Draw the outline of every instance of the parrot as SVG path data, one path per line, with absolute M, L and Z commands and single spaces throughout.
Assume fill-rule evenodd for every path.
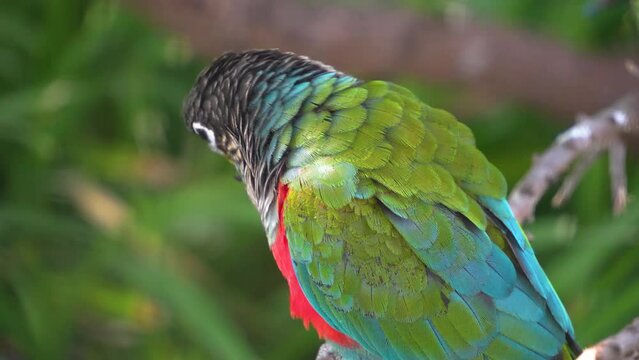
M 188 129 L 203 139 L 211 149 L 227 158 L 235 167 L 252 203 L 257 208 L 275 262 L 289 286 L 291 316 L 314 328 L 342 359 L 574 359 L 580 352 L 569 315 L 539 263 L 526 236 L 506 201 L 507 185 L 504 176 L 477 147 L 471 130 L 448 112 L 428 105 L 406 88 L 388 81 L 364 81 L 311 58 L 275 49 L 226 52 L 201 71 L 183 103 L 183 117 Z

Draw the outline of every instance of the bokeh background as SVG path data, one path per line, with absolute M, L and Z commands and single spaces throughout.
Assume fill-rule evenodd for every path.
M 259 220 L 231 166 L 185 130 L 180 114 L 181 102 L 200 69 L 212 59 L 210 55 L 198 55 L 187 38 L 170 32 L 144 14 L 144 10 L 111 0 L 26 0 L 0 2 L 0 359 L 160 359 L 164 358 L 269 359 L 312 359 L 320 343 L 314 332 L 289 318 L 287 290 L 272 259 Z M 613 333 L 639 313 L 639 172 L 639 152 L 631 149 L 628 160 L 630 194 L 635 194 L 624 215 L 612 216 L 606 158 L 596 162 L 566 207 L 552 210 L 547 196 L 540 205 L 535 222 L 525 228 L 534 235 L 533 246 L 571 314 L 580 342 L 587 345 Z M 479 21 L 535 33 L 589 56 L 637 52 L 639 36 L 628 1 L 526 0 L 480 1 L 402 0 L 391 5 L 378 1 L 352 0 L 332 5 L 353 8 L 390 6 L 436 18 L 448 16 L 450 5 L 476 15 Z M 505 98 L 464 102 L 464 87 L 391 74 L 384 77 L 407 85 L 432 105 L 453 109 L 475 132 L 479 147 L 502 169 L 512 187 L 530 166 L 532 154 L 543 150 L 573 119 Z

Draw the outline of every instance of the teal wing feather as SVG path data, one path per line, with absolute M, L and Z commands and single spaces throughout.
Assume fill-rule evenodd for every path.
M 562 330 L 574 338 L 574 330 L 566 310 L 559 298 L 550 281 L 541 267 L 526 236 L 514 216 L 510 207 L 505 199 L 498 199 L 487 197 L 480 197 L 479 200 L 497 220 L 496 222 L 505 228 L 504 231 L 508 236 L 508 242 L 523 272 L 538 294 L 544 298 L 554 319 L 560 326 Z
M 309 94 L 305 101 L 294 103 L 304 111 L 294 119 L 289 137 L 277 144 L 278 154 L 286 152 L 288 169 L 282 180 L 290 187 L 284 210 L 284 223 L 296 274 L 304 293 L 317 311 L 330 325 L 351 337 L 373 354 L 390 359 L 476 359 L 549 359 L 563 352 L 567 336 L 573 335 L 569 319 L 504 199 L 506 188 L 502 174 L 476 149 L 471 131 L 446 112 L 428 107 L 407 90 L 391 83 L 381 82 L 360 83 L 353 78 L 332 74 L 304 89 Z

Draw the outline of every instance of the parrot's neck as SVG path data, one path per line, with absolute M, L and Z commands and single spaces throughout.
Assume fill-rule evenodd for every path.
M 275 240 L 278 222 L 277 209 L 278 183 L 287 169 L 287 160 L 291 138 L 295 124 L 303 110 L 301 105 L 311 101 L 312 91 L 311 81 L 314 77 L 305 72 L 294 74 L 282 72 L 274 75 L 263 73 L 254 76 L 250 90 L 246 92 L 247 98 L 240 103 L 247 104 L 245 117 L 251 119 L 238 122 L 234 137 L 237 143 L 229 147 L 236 149 L 237 158 L 230 157 L 235 163 L 247 188 L 247 193 L 258 210 L 271 246 Z M 311 63 L 313 70 L 311 74 L 324 74 L 332 76 L 342 76 L 336 72 L 331 72 L 315 63 Z M 229 102 L 238 100 L 228 99 Z
M 268 181 L 262 182 L 258 182 L 253 174 L 247 171 L 246 175 L 242 175 L 246 186 L 249 197 L 258 211 L 268 239 L 269 245 L 272 245 L 276 237 L 278 224 L 277 203 L 277 194 L 276 190 L 279 179 L 279 175 L 275 175 Z

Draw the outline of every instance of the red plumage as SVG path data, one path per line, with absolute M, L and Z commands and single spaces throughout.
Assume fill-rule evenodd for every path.
M 315 328 L 320 338 L 332 341 L 342 346 L 349 347 L 355 347 L 359 345 L 346 335 L 336 330 L 327 323 L 314 309 L 302 291 L 295 274 L 292 264 L 287 237 L 283 221 L 283 208 L 288 192 L 288 187 L 281 183 L 278 188 L 277 208 L 279 223 L 276 239 L 271 249 L 277 265 L 289 285 L 290 297 L 290 311 L 292 317 L 301 319 L 307 329 L 310 324 Z

